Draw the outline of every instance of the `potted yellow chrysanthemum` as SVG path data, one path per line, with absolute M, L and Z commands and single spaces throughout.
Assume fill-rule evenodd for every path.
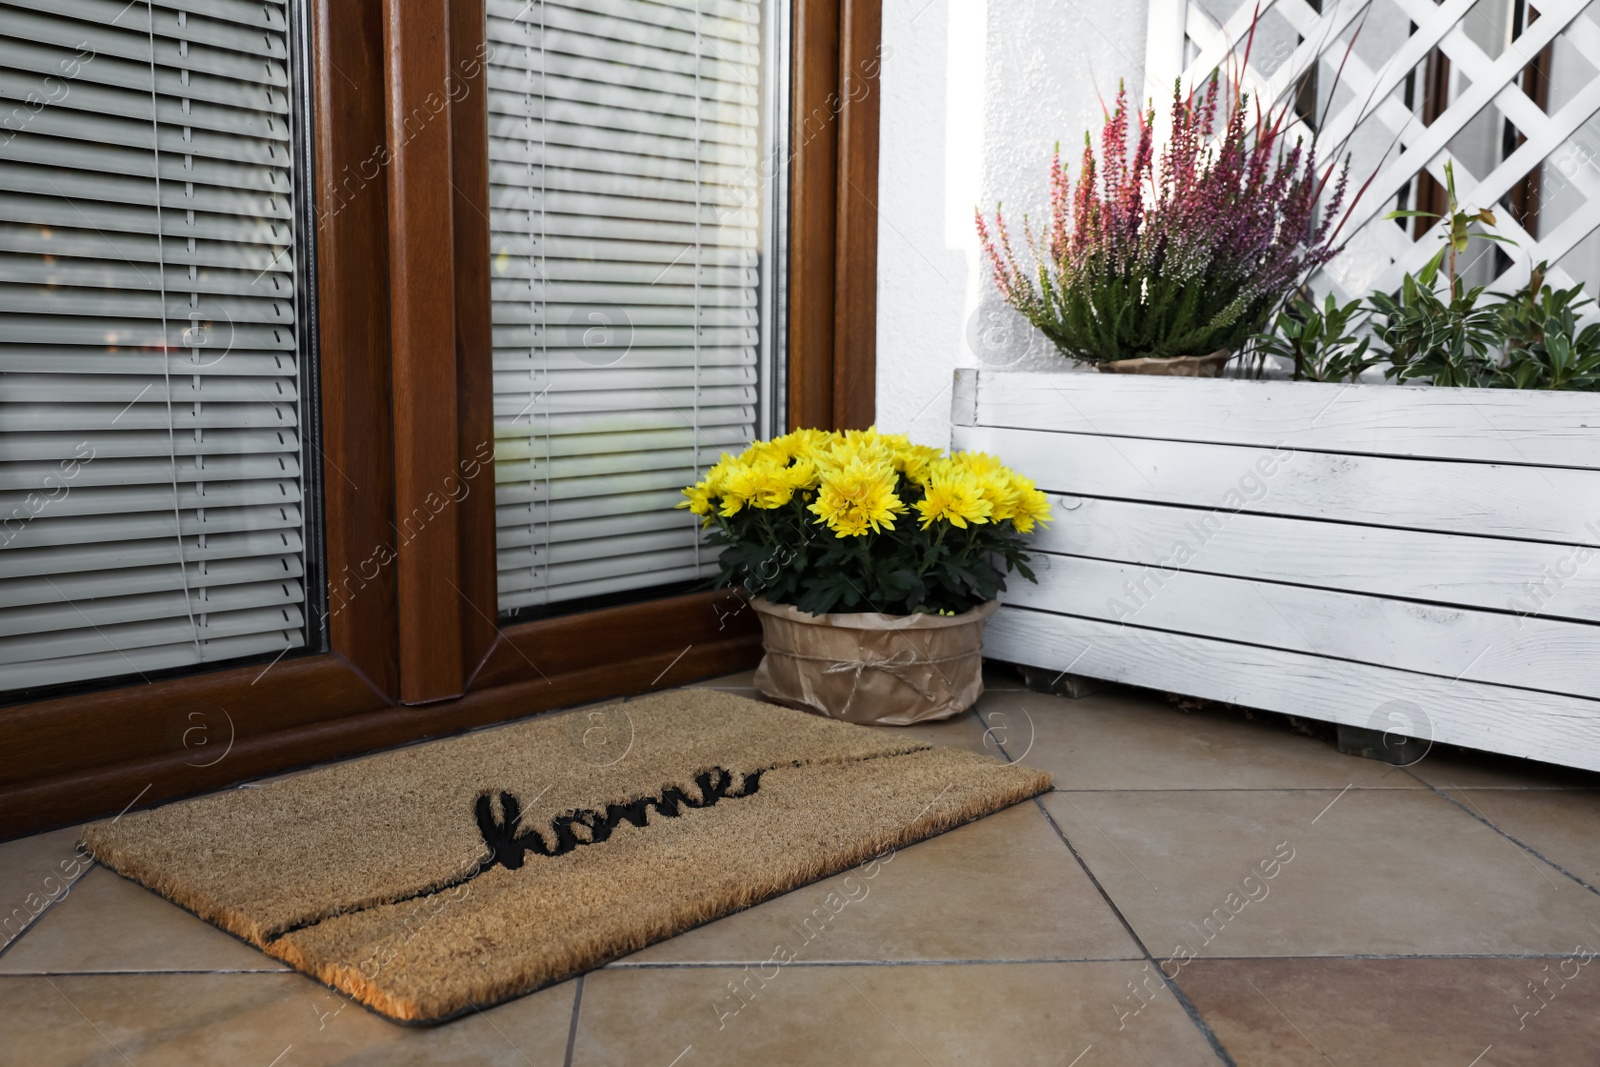
M 753 445 L 739 456 L 724 455 L 703 481 L 685 490 L 686 506 L 712 529 L 710 542 L 721 547 L 722 579 L 749 592 L 763 623 L 765 655 L 756 675 L 756 687 L 773 700 L 851 721 L 901 724 L 948 717 L 970 707 L 981 693 L 981 630 L 1010 571 L 1032 580 L 1024 536 L 1049 517 L 1049 503 L 1033 483 L 984 453 L 952 454 L 874 430 L 835 432 L 803 430 Z

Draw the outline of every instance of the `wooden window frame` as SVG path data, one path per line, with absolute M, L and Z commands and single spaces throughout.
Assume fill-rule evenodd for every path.
M 675 596 L 508 626 L 498 626 L 492 463 L 481 459 L 493 441 L 484 0 L 308 0 L 311 5 L 320 363 L 329 652 L 0 707 L 0 839 L 194 794 L 276 772 L 577 704 L 671 687 L 752 666 L 760 653 L 755 613 L 732 590 Z M 790 425 L 864 428 L 873 419 L 880 0 L 793 0 L 787 365 Z

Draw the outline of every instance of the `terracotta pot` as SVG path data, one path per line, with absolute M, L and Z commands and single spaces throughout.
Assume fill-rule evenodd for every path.
M 1141 374 L 1208 378 L 1220 378 L 1223 367 L 1231 357 L 1231 352 L 1225 348 L 1204 356 L 1189 356 L 1169 358 L 1143 357 L 1106 362 L 1095 365 L 1101 373 Z
M 756 597 L 752 602 L 763 625 L 765 654 L 753 678 L 756 689 L 773 701 L 837 719 L 863 724 L 902 725 L 951 717 L 971 707 L 982 693 L 982 624 L 999 606 L 994 600 L 955 616 L 920 614 L 901 616 L 872 613 L 810 614 Z

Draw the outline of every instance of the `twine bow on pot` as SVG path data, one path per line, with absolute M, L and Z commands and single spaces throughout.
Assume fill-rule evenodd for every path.
M 889 657 L 874 659 L 836 660 L 822 671 L 826 675 L 849 673 L 853 674 L 851 692 L 840 715 L 848 716 L 856 694 L 860 691 L 862 671 L 876 670 L 892 675 L 913 689 L 922 699 L 931 704 L 945 698 L 939 694 L 930 691 L 921 684 L 924 672 L 912 668 L 932 666 L 935 674 L 941 681 L 945 681 L 942 671 L 938 671 L 938 664 L 961 658 L 957 656 L 938 659 L 919 658 L 914 648 L 909 647 Z M 793 658 L 821 660 L 821 657 L 796 656 Z M 949 687 L 947 681 L 944 689 L 948 694 Z

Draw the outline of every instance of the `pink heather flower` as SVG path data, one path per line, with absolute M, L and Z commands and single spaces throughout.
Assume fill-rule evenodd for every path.
M 1175 92 L 1170 137 L 1155 160 L 1152 110 L 1135 115 L 1138 130 L 1130 152 L 1126 91 L 1121 89 L 1100 130 L 1098 157 L 1087 135 L 1075 187 L 1056 153 L 1051 165 L 1049 218 L 1037 237 L 1028 233 L 1038 267 L 1028 272 L 1016 261 L 998 209 L 993 224 L 998 246 L 980 212 L 977 231 L 1002 295 L 1050 335 L 1066 354 L 1098 361 L 1131 353 L 1090 352 L 1075 338 L 1118 317 L 1139 320 L 1168 313 L 1174 301 L 1194 303 L 1184 292 L 1193 288 L 1221 338 L 1246 335 L 1286 293 L 1334 254 L 1329 227 L 1345 200 L 1348 163 L 1329 186 L 1334 168 L 1319 165 L 1315 144 L 1283 144 L 1288 105 L 1249 118 L 1248 96 L 1214 76 L 1198 95 Z M 1146 298 L 1165 304 L 1128 312 L 1127 301 Z M 1164 338 L 1149 340 L 1157 355 L 1186 354 L 1159 351 Z M 1219 108 L 1226 93 L 1227 105 L 1218 130 Z

